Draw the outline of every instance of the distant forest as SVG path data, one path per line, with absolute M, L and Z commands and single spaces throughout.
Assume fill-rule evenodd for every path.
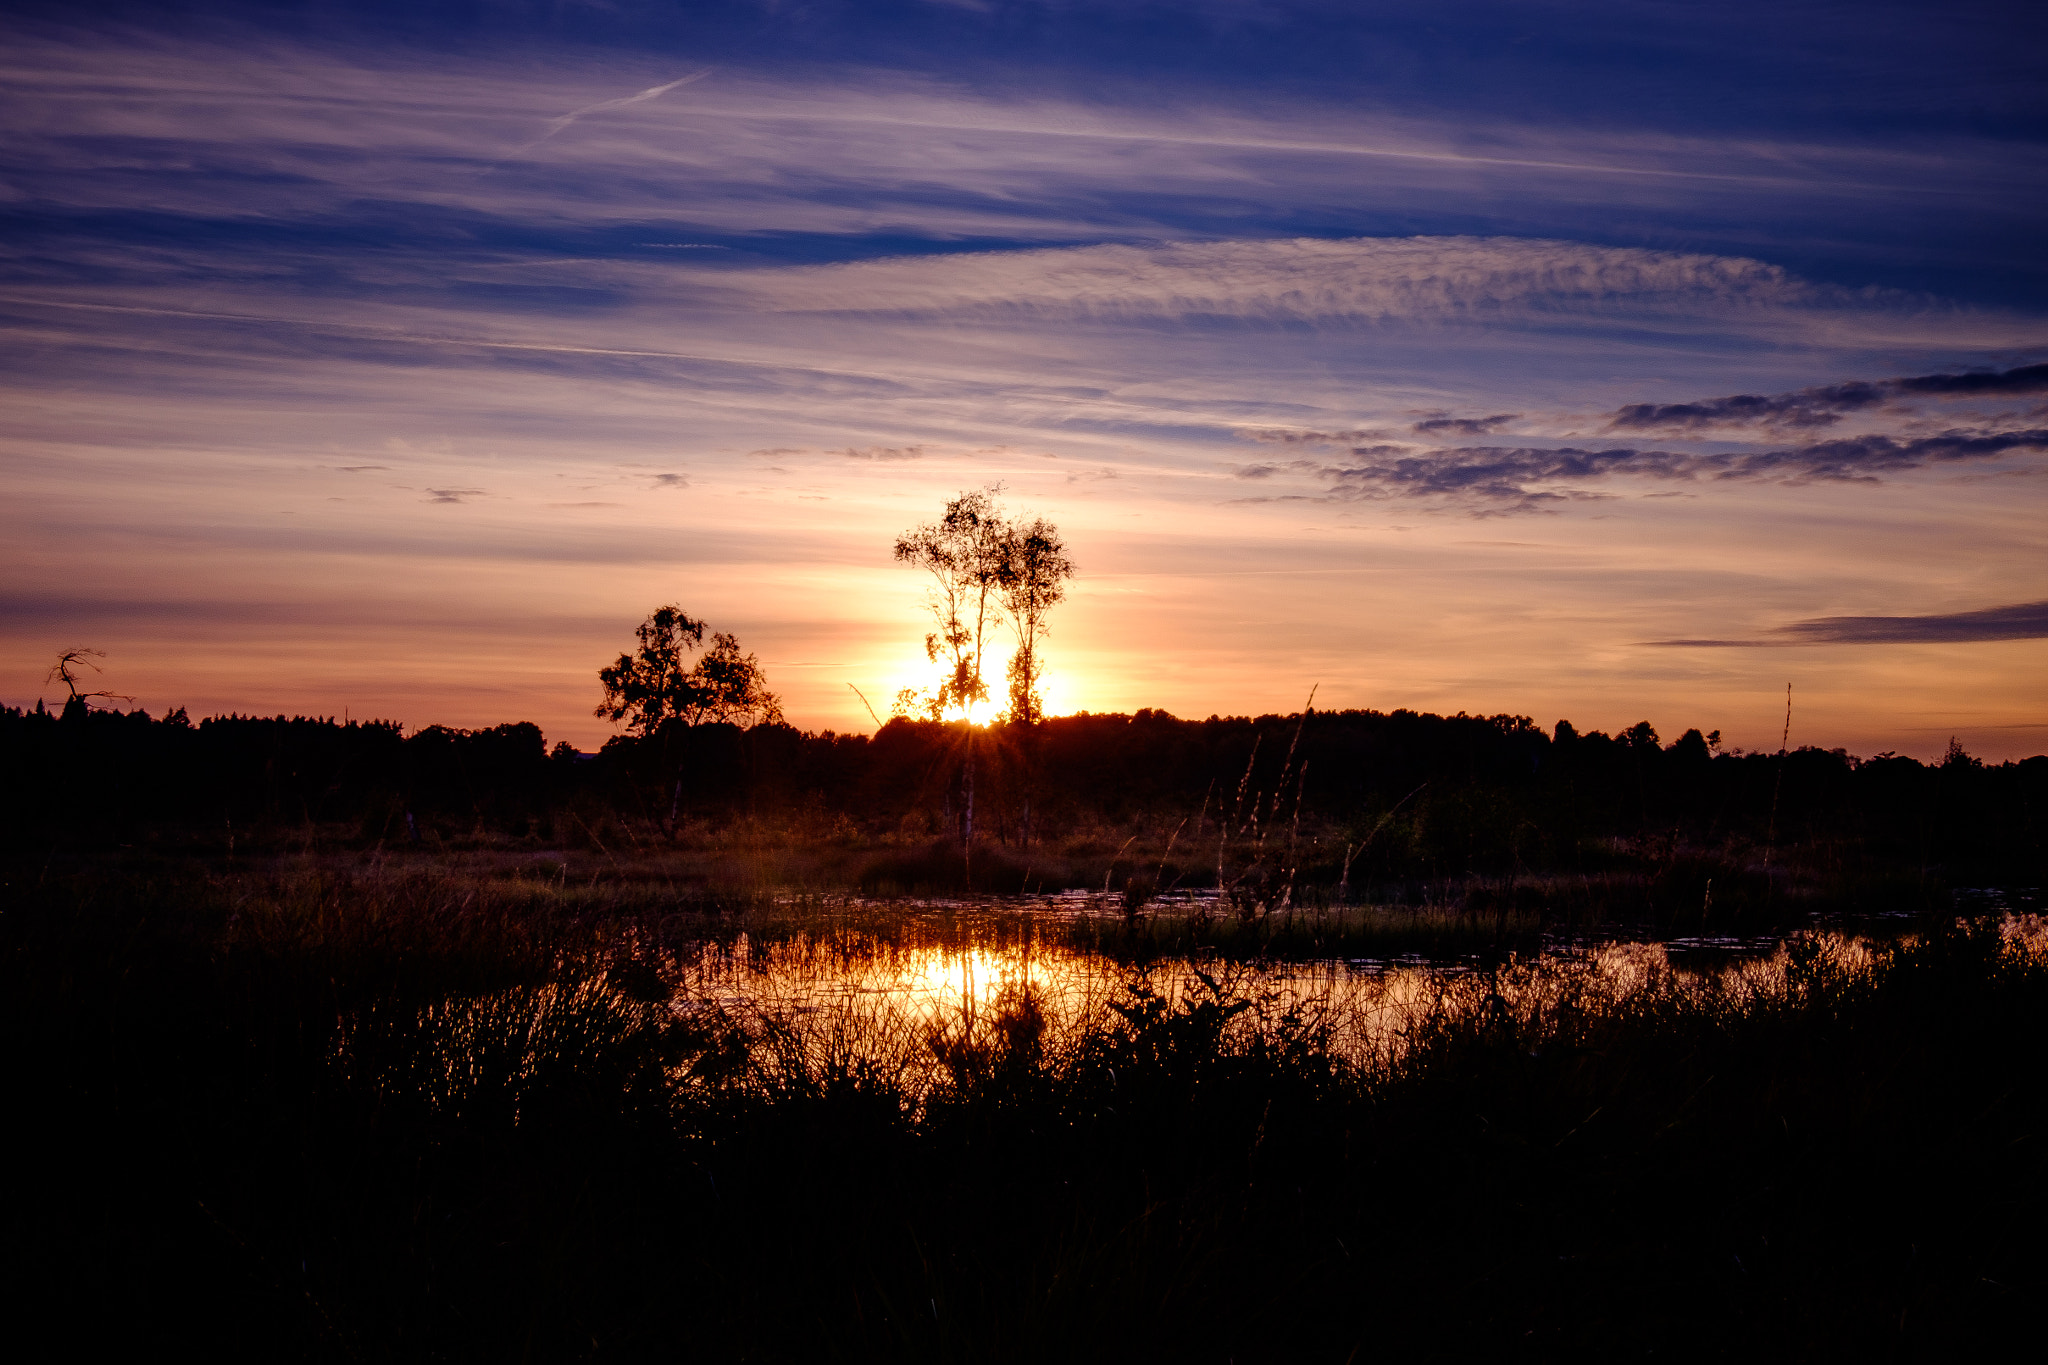
M 2040 885 L 2048 847 L 2048 756 L 1986 765 L 1953 745 L 1942 763 L 1801 747 L 1786 753 L 1722 753 L 1695 729 L 1666 744 L 1646 722 L 1612 735 L 1560 723 L 1548 734 L 1527 717 L 1354 710 L 1188 720 L 1150 709 L 1133 714 L 1077 715 L 974 732 L 980 774 L 977 846 L 1012 851 L 1126 829 L 1156 841 L 1180 829 L 1184 857 L 1222 822 L 1309 833 L 1326 848 L 1325 880 L 1338 846 L 1372 841 L 1364 869 L 1381 878 L 1467 877 L 1598 869 L 1622 849 L 1705 847 L 1798 858 L 1811 867 L 1871 861 L 1950 885 Z M 710 724 L 612 738 L 596 755 L 547 744 L 530 722 L 467 731 L 434 725 L 407 735 L 397 722 L 224 715 L 201 720 L 71 705 L 63 715 L 0 707 L 1 838 L 19 847 L 185 838 L 210 847 L 230 833 L 274 840 L 295 831 L 386 846 L 480 843 L 585 846 L 611 838 L 640 845 L 713 835 L 870 848 L 939 843 L 960 833 L 963 727 L 895 718 L 872 736 Z M 1181 884 L 1202 885 L 1197 854 Z

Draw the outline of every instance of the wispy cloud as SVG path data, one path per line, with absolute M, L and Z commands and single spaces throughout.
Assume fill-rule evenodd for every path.
M 1383 430 L 1346 430 L 1333 431 L 1268 429 L 1248 428 L 1237 433 L 1245 439 L 1268 444 L 1324 446 L 1353 446 L 1361 443 L 1390 441 L 1393 434 Z
M 2048 201 L 2036 143 L 1936 128 L 1880 139 L 1827 126 L 1661 129 L 1610 98 L 1611 120 L 1359 99 L 1270 68 L 1231 83 L 1036 82 L 907 61 L 894 69 L 667 47 L 325 49 L 168 36 L 120 41 L 84 29 L 30 33 L 0 54 L 0 174 L 10 227 L 0 247 L 0 453 L 10 477 L 0 533 L 36 598 L 88 547 L 106 600 L 225 600 L 222 575 L 445 601 L 561 602 L 612 624 L 550 645 L 547 706 L 587 741 L 590 679 L 558 659 L 599 657 L 677 582 L 753 642 L 760 622 L 804 618 L 765 658 L 826 634 L 915 661 L 916 584 L 889 577 L 888 538 L 964 488 L 998 479 L 1069 532 L 1086 567 L 1062 633 L 1115 704 L 1266 705 L 1257 681 L 1285 669 L 1356 678 L 1358 705 L 1539 707 L 1617 685 L 1697 695 L 1683 659 L 1615 665 L 1600 647 L 1656 633 L 1715 593 L 1799 617 L 1824 566 L 1829 601 L 1897 602 L 1901 556 L 1924 584 L 1977 583 L 1986 600 L 2037 600 L 2040 480 L 1964 481 L 2039 468 L 2043 421 L 2013 400 L 2048 348 L 2032 240 Z M 1557 555 L 1456 546 L 1472 515 L 1551 512 Z M 332 646 L 395 673 L 438 647 L 394 613 Z M 1376 589 L 1369 641 L 1353 594 L 1253 590 L 1306 564 Z M 1895 681 L 1834 670 L 1870 715 L 1899 710 Z M 792 691 L 794 714 L 831 722 L 837 697 Z M 1962 304 L 1940 292 L 1958 269 L 1994 281 Z M 505 655 L 541 659 L 535 640 L 508 631 Z M 466 643 L 443 677 L 475 678 Z M 1167 564 L 1186 596 L 1154 594 Z
M 578 121 L 593 114 L 622 109 L 657 98 L 671 91 L 702 79 L 711 73 L 708 68 L 659 85 L 648 88 L 628 96 L 599 101 L 548 120 L 544 133 L 518 150 L 522 153 L 529 151 L 541 142 L 562 132 Z
M 1774 395 L 1740 395 L 1676 404 L 1637 403 L 1624 406 L 1611 415 L 1610 428 L 1630 430 L 1679 430 L 1758 423 L 1791 427 L 1815 427 L 1837 424 L 1844 415 L 1903 398 L 1979 398 L 2027 395 L 2048 392 L 2048 362 L 2005 370 L 1942 374 L 1820 386 Z
M 1967 224 L 1988 247 L 2021 234 L 2043 206 L 2011 140 L 1952 135 L 1880 144 L 1860 138 L 1677 135 L 1622 118 L 1606 129 L 1581 118 L 1398 112 L 1329 99 L 1227 99 L 1204 83 L 1115 103 L 1116 81 L 1088 100 L 899 69 L 721 69 L 684 97 L 663 97 L 707 73 L 673 78 L 673 57 L 588 53 L 555 62 L 417 55 L 166 39 L 67 38 L 49 32 L 13 34 L 0 115 L 9 129 L 8 180 L 18 194 L 54 208 L 174 214 L 278 224 L 398 217 L 441 239 L 458 221 L 638 227 L 630 240 L 703 246 L 766 245 L 771 234 L 904 235 L 1017 243 L 1266 234 L 1277 224 L 1459 223 L 1476 232 L 1555 237 L 1580 231 L 1589 210 L 1618 209 L 1647 224 L 1683 219 L 1688 242 L 1753 243 L 1760 217 L 1875 240 L 1905 216 Z
M 863 461 L 901 462 L 924 459 L 926 452 L 922 446 L 895 447 L 875 446 L 863 448 L 846 448 L 842 453 L 846 458 Z
M 1915 643 L 1961 643 L 2048 638 L 2048 601 L 2038 601 L 1959 612 L 1903 616 L 1837 616 L 1808 619 L 1776 628 L 1755 639 L 1667 639 L 1642 642 L 1659 647 L 1774 647 L 1790 645 Z
M 1698 452 L 1619 447 L 1602 449 L 1518 447 L 1462 447 L 1412 453 L 1385 446 L 1355 448 L 1355 463 L 1248 466 L 1237 477 L 1263 479 L 1288 468 L 1308 468 L 1331 488 L 1325 496 L 1334 501 L 1432 497 L 1464 504 L 1479 515 L 1552 510 L 1563 504 L 1606 494 L 1575 485 L 1625 476 L 1666 480 L 1877 482 L 1879 477 L 1950 463 L 1988 460 L 2014 453 L 2048 450 L 2048 428 L 2007 431 L 1952 431 L 1933 436 L 1903 439 L 1878 435 L 1814 442 L 1792 448 L 1751 452 Z
M 1452 435 L 1475 436 L 1490 435 L 1516 420 L 1520 414 L 1500 414 L 1483 418 L 1458 418 L 1442 414 L 1415 423 L 1411 429 L 1416 433 L 1427 435 Z
M 745 292 L 760 304 L 788 311 L 1115 321 L 1212 317 L 1272 322 L 1449 319 L 1607 308 L 1619 303 L 1668 308 L 1791 306 L 1848 300 L 1848 295 L 1820 289 L 1759 261 L 1719 256 L 1598 247 L 1562 241 L 1466 238 L 1367 238 L 1113 245 L 898 258 L 770 272 L 737 272 L 720 277 L 719 286 Z

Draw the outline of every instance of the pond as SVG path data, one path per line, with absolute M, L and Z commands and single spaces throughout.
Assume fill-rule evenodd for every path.
M 1451 940 L 1476 950 L 1434 954 L 1364 950 L 1414 942 L 1423 925 L 1411 911 L 1356 907 L 1252 925 L 1230 921 L 1214 897 L 1188 896 L 1151 907 L 1143 921 L 1128 919 L 1112 897 L 1060 896 L 963 901 L 790 903 L 785 917 L 754 918 L 745 929 L 672 950 L 667 966 L 677 1012 L 744 1021 L 814 1062 L 826 1057 L 856 1058 L 901 1072 L 928 1069 L 937 1054 L 987 1038 L 1022 1010 L 1034 1014 L 1051 1049 L 1115 1021 L 1114 1008 L 1149 996 L 1176 1010 L 1211 1001 L 1235 1005 L 1233 1030 L 1313 1030 L 1338 1054 L 1364 1064 L 1393 1060 L 1419 1021 L 1436 1011 L 1474 1009 L 1528 1019 L 1573 1000 L 1584 1006 L 1650 989 L 1766 990 L 1783 978 L 1783 936 L 1577 942 L 1538 937 L 1529 951 L 1478 951 L 1470 936 Z M 1867 959 L 1868 944 L 1859 936 L 1824 931 L 1825 953 L 1847 965 Z

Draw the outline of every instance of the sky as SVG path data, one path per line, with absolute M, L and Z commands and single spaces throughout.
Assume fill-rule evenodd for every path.
M 757 653 L 793 724 L 865 732 L 900 687 L 926 685 L 924 584 L 891 544 L 964 491 L 998 484 L 1011 511 L 1056 522 L 1079 569 L 1044 646 L 1050 710 L 1250 714 L 1349 707 L 1531 715 L 1540 725 L 1719 729 L 1730 746 L 1776 749 L 1792 687 L 1791 743 L 1936 757 L 1953 737 L 1991 760 L 2048 751 L 2048 10 L 2015 4 L 1341 3 L 412 3 L 9 6 L 0 44 L 0 704 L 61 697 L 44 675 L 60 649 L 104 649 L 99 685 L 157 711 L 331 714 L 472 727 L 525 719 L 587 750 L 605 739 L 596 675 L 655 606 L 673 601 Z

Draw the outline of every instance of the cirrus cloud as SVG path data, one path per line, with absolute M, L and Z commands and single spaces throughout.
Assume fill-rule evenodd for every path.
M 722 275 L 716 283 L 779 311 L 1126 321 L 1212 317 L 1284 323 L 1426 319 L 1481 319 L 1631 305 L 1687 308 L 1846 302 L 1846 297 L 1800 280 L 1777 267 L 1743 258 L 1512 238 L 1417 237 L 1113 244 L 909 257 Z

